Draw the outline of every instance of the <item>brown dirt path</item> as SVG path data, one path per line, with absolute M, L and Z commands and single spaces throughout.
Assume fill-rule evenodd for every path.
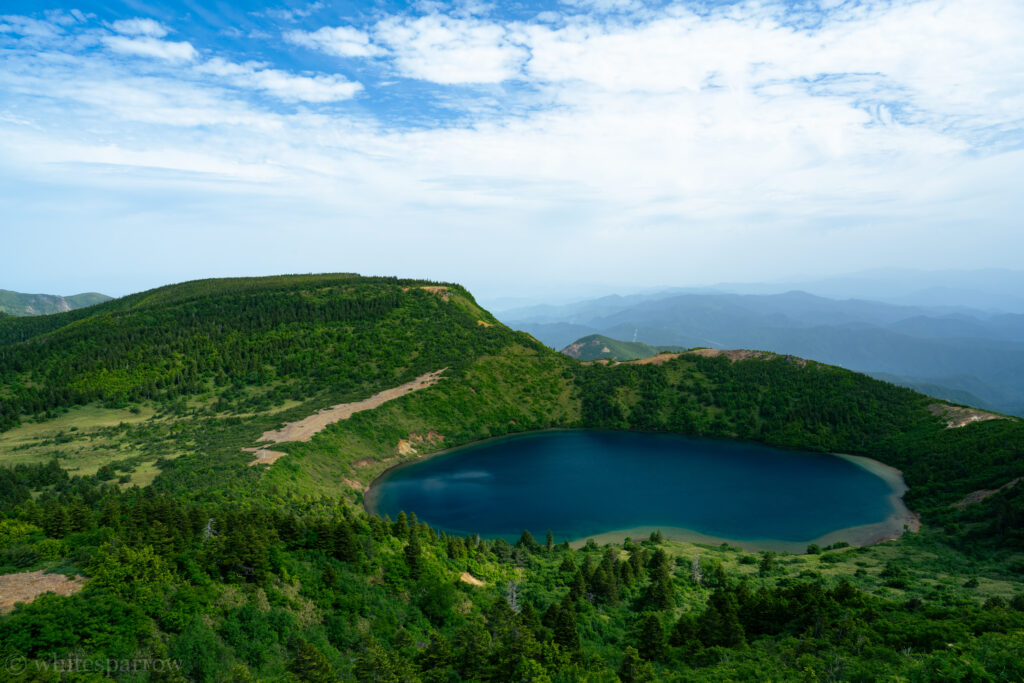
M 936 403 L 929 406 L 929 411 L 933 414 L 945 419 L 947 424 L 947 429 L 953 429 L 966 426 L 970 423 L 998 419 L 1012 419 L 1007 417 L 977 409 Z
M 301 441 L 308 442 L 316 434 L 331 424 L 347 419 L 356 413 L 375 408 L 387 402 L 413 392 L 430 387 L 437 383 L 448 368 L 442 369 L 422 375 L 411 381 L 396 387 L 382 391 L 364 400 L 332 406 L 321 410 L 315 414 L 301 420 L 286 424 L 280 429 L 265 432 L 260 438 L 260 442 L 280 443 Z M 285 454 L 260 447 L 251 447 L 243 449 L 256 455 L 256 459 L 248 464 L 271 464 Z

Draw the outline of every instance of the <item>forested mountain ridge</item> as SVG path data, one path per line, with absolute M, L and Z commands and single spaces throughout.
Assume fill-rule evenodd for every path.
M 0 289 L 0 314 L 5 314 L 19 316 L 28 316 L 45 315 L 73 310 L 91 306 L 110 300 L 109 296 L 94 292 L 65 296 L 42 294 L 28 294 Z
M 174 673 L 118 675 L 123 680 L 685 680 L 821 678 L 871 680 L 892 673 L 917 678 L 1019 678 L 1023 623 L 1020 572 L 1024 570 L 1024 495 L 1012 485 L 972 505 L 952 506 L 973 491 L 998 489 L 1021 475 L 1024 424 L 1000 418 L 949 429 L 934 399 L 836 367 L 768 354 L 739 356 L 684 354 L 659 364 L 582 365 L 500 324 L 456 284 L 344 275 L 200 281 L 172 286 L 45 319 L 0 319 L 0 574 L 43 568 L 88 577 L 84 589 L 70 597 L 44 596 L 0 618 L 0 658 L 22 657 L 38 666 L 57 657 L 165 658 L 179 663 Z M 924 516 L 925 531 L 882 546 L 780 557 L 660 541 L 572 550 L 525 536 L 519 544 L 446 537 L 404 516 L 391 524 L 358 511 L 362 490 L 382 470 L 409 457 L 497 435 L 553 427 L 656 430 L 723 438 L 746 438 L 779 446 L 870 455 L 905 470 L 909 505 Z M 270 466 L 248 466 L 259 434 L 343 400 L 358 400 L 443 368 L 440 382 L 329 426 L 307 442 L 280 445 L 287 455 Z M 484 582 L 480 587 L 457 580 L 463 571 Z
M 674 346 L 656 347 L 640 342 L 627 342 L 600 335 L 591 335 L 581 338 L 559 351 L 564 354 L 580 361 L 591 361 L 601 359 L 620 361 L 634 360 L 652 357 L 664 351 L 674 352 L 684 350 L 683 347 Z
M 949 400 L 959 400 L 965 392 L 981 398 L 988 408 L 1024 416 L 1024 316 L 971 309 L 900 306 L 865 300 L 832 300 L 798 291 L 769 295 L 743 295 L 719 293 L 676 293 L 672 291 L 642 296 L 608 297 L 561 306 L 543 306 L 507 311 L 499 317 L 511 326 L 528 332 L 556 350 L 585 335 L 598 334 L 619 339 L 637 339 L 649 345 L 705 346 L 717 348 L 758 348 L 810 358 L 875 375 L 884 375 L 912 388 L 929 387 L 929 391 Z

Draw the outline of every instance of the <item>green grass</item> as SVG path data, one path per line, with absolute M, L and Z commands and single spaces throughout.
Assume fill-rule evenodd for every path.
M 142 455 L 143 450 L 125 438 L 126 427 L 150 421 L 157 413 L 151 406 L 136 407 L 137 412 L 127 409 L 109 409 L 94 405 L 74 407 L 52 419 L 39 422 L 28 422 L 0 434 L 0 466 L 44 463 L 57 456 L 63 467 L 73 475 L 93 474 L 102 465 Z
M 766 577 L 759 574 L 760 553 L 750 553 L 734 546 L 703 544 L 669 540 L 664 541 L 661 546 L 670 556 L 686 558 L 686 568 L 695 555 L 699 555 L 706 574 L 709 563 L 720 563 L 730 577 L 744 576 L 750 583 L 752 588 L 771 587 L 813 574 L 831 582 L 846 579 L 858 589 L 888 599 L 900 601 L 915 598 L 948 602 L 969 601 L 980 604 L 992 596 L 1008 600 L 1022 592 L 1024 585 L 1020 577 L 1008 573 L 1005 563 L 997 561 L 977 562 L 941 543 L 940 535 L 926 529 L 921 532 L 908 534 L 900 539 L 858 548 L 852 547 L 823 552 L 819 554 L 775 554 L 777 570 Z M 887 579 L 881 575 L 891 562 L 906 570 L 909 579 L 906 589 L 886 585 Z M 974 575 L 979 583 L 977 587 L 964 587 L 965 578 Z

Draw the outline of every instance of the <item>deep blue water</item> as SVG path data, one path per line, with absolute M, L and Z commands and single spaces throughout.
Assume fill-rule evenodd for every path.
M 879 477 L 850 462 L 831 455 L 781 450 L 750 443 L 696 439 L 673 435 L 578 430 L 529 434 L 473 445 L 390 471 L 377 481 L 368 498 L 377 513 L 395 518 L 399 511 L 412 512 L 436 529 L 460 535 L 474 534 L 515 540 L 525 528 L 540 540 L 550 528 L 558 541 L 577 539 L 612 531 L 642 527 L 679 528 L 725 539 L 807 542 L 839 529 L 882 522 L 893 512 L 890 486 Z

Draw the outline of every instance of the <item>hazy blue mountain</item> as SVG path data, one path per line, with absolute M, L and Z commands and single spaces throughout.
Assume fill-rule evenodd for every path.
M 562 348 L 587 335 L 598 334 L 622 340 L 665 346 L 762 349 L 810 358 L 886 378 L 941 397 L 1014 414 L 1024 414 L 1024 316 L 963 308 L 908 306 L 865 300 L 835 300 L 796 291 L 773 295 L 695 294 L 662 293 L 624 297 L 612 296 L 565 306 L 539 306 L 505 313 L 504 322 L 529 333 L 553 348 Z
M 836 299 L 858 298 L 905 305 L 918 305 L 939 308 L 967 307 L 980 310 L 1024 313 L 1024 271 L 997 269 L 927 271 L 908 269 L 886 268 L 814 280 L 794 280 L 777 283 L 724 283 L 716 285 L 716 289 L 732 293 L 764 295 L 799 289 L 821 296 Z
M 93 292 L 67 296 L 43 294 L 28 294 L 0 289 L 0 313 L 18 316 L 42 315 L 69 311 L 94 305 L 111 299 L 111 297 L 98 293 Z
M 968 390 L 953 388 L 949 386 L 938 384 L 933 381 L 916 380 L 912 378 L 900 377 L 886 373 L 870 373 L 873 377 L 894 384 L 907 387 L 924 394 L 956 403 L 991 410 L 997 410 L 997 408 Z M 963 377 L 962 379 L 966 384 L 977 383 L 973 378 Z M 958 378 L 946 378 L 955 382 Z

